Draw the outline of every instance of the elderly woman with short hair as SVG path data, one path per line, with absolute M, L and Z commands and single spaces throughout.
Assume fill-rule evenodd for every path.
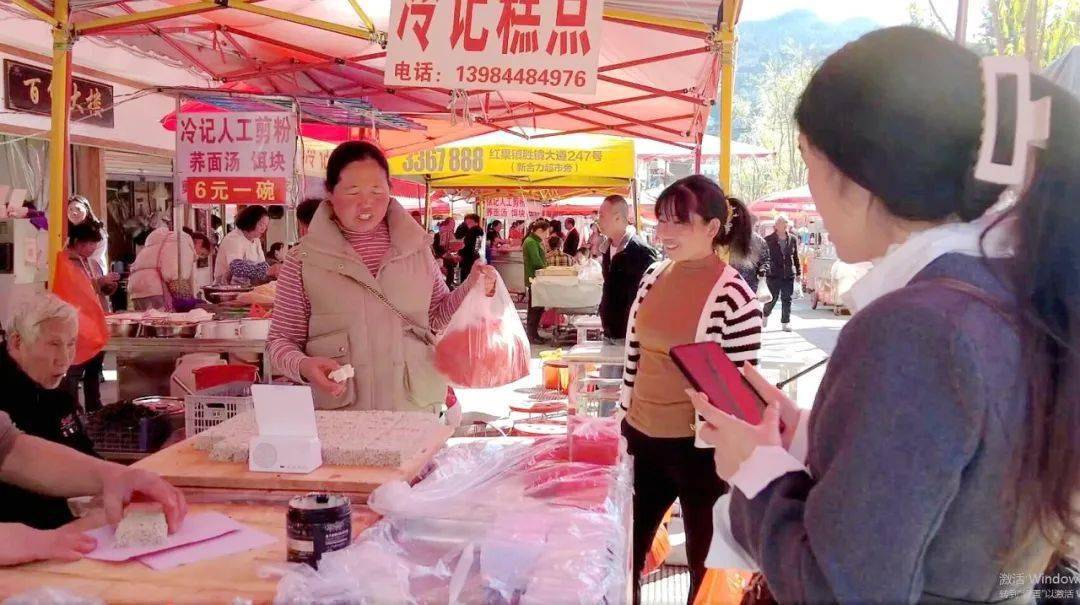
M 178 490 L 150 472 L 122 466 L 96 458 L 69 396 L 58 388 L 74 355 L 78 321 L 76 309 L 49 292 L 16 299 L 4 323 L 6 331 L 4 346 L 0 348 L 0 382 L 6 390 L 0 401 L 0 566 L 18 564 L 40 559 L 75 560 L 94 548 L 95 541 L 74 527 L 63 527 L 74 520 L 66 501 L 68 497 L 99 496 L 105 508 L 105 521 L 119 523 L 124 507 L 136 493 L 161 504 L 171 530 L 176 531 L 186 512 L 185 498 Z
M 6 395 L 0 399 L 0 411 L 6 412 L 20 429 L 27 433 L 71 448 L 89 455 L 96 455 L 77 412 L 77 401 L 68 390 L 60 387 L 68 373 L 74 356 L 78 330 L 78 315 L 74 307 L 49 292 L 25 297 L 15 302 L 5 323 L 6 333 L 4 346 L 0 350 L 0 380 Z M 0 485 L 0 522 L 20 522 L 42 529 L 50 529 L 70 522 L 73 518 L 64 499 L 43 497 L 18 488 Z

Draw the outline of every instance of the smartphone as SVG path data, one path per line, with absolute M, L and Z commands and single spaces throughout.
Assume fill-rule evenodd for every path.
M 720 344 L 709 341 L 676 346 L 669 351 L 669 355 L 696 390 L 705 394 L 713 405 L 726 412 L 751 424 L 760 424 L 767 403 L 746 379 L 724 351 Z

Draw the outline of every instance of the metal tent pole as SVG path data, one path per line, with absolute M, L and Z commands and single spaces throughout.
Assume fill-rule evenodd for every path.
M 51 95 L 51 130 L 49 150 L 49 254 L 50 284 L 54 281 L 57 258 L 62 249 L 66 230 L 66 210 L 70 179 L 69 171 L 70 159 L 70 102 L 71 80 L 71 52 L 73 40 L 69 25 L 70 12 L 68 0 L 54 0 L 53 57 Z

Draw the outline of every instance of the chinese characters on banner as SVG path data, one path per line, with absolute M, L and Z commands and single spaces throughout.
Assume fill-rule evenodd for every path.
M 306 176 L 320 176 L 325 174 L 329 158 L 334 148 L 313 148 L 309 146 L 304 149 L 303 166 L 303 171 Z
M 512 90 L 590 94 L 595 92 L 604 0 L 393 0 L 389 24 L 385 84 L 391 86 L 436 87 L 458 89 Z
M 485 201 L 485 214 L 490 217 L 511 217 L 515 219 L 519 218 L 523 219 L 528 216 L 528 209 L 527 202 L 524 198 L 517 197 L 513 198 L 496 198 Z
M 184 113 L 178 114 L 176 131 L 175 188 L 180 192 L 180 201 L 190 204 L 287 204 L 296 165 L 296 115 L 283 112 Z
M 508 175 L 599 175 L 605 172 L 605 162 L 611 158 L 611 151 L 597 149 L 535 148 L 520 146 L 501 145 L 488 147 L 440 147 L 392 158 L 391 165 L 395 174 L 437 174 L 442 173 L 465 174 L 482 173 Z M 629 151 L 631 159 L 634 153 L 631 147 Z
M 12 110 L 46 116 L 51 115 L 52 92 L 52 72 L 48 69 L 4 59 L 4 72 L 5 108 Z M 70 96 L 70 119 L 74 122 L 110 128 L 114 127 L 113 98 L 113 86 L 79 78 L 72 78 L 72 88 Z
M 540 218 L 543 213 L 543 207 L 539 202 L 529 201 L 520 197 L 512 198 L 493 198 L 484 202 L 484 215 L 490 218 L 504 218 L 510 221 L 519 220 L 531 221 Z

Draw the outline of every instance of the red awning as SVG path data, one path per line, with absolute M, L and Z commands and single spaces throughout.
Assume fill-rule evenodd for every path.
M 804 185 L 793 189 L 770 194 L 752 203 L 749 207 L 750 211 L 756 214 L 788 213 L 793 214 L 818 214 L 817 210 L 808 186 Z
M 81 35 L 101 36 L 111 43 L 137 48 L 197 69 L 222 84 L 242 83 L 267 94 L 302 95 L 362 99 L 381 111 L 393 112 L 427 127 L 424 131 L 380 130 L 379 141 L 393 156 L 482 133 L 526 127 L 565 132 L 590 132 L 651 139 L 693 150 L 702 135 L 718 89 L 721 46 L 712 38 L 722 0 L 688 0 L 676 3 L 649 3 L 638 0 L 606 0 L 601 34 L 599 81 L 594 95 L 479 90 L 456 96 L 452 90 L 430 87 L 388 89 L 383 83 L 387 52 L 378 44 L 316 24 L 327 23 L 365 30 L 367 26 L 346 0 L 251 0 L 244 6 L 189 0 L 144 0 L 126 3 L 108 0 L 74 1 L 72 18 L 77 24 L 135 13 L 137 22 L 79 29 Z M 389 1 L 359 3 L 380 33 L 389 29 Z M 185 16 L 163 18 L 152 11 L 170 7 L 190 7 Z M 344 140 L 334 131 L 310 135 L 327 140 Z M 281 15 L 319 20 L 309 24 L 274 17 Z

